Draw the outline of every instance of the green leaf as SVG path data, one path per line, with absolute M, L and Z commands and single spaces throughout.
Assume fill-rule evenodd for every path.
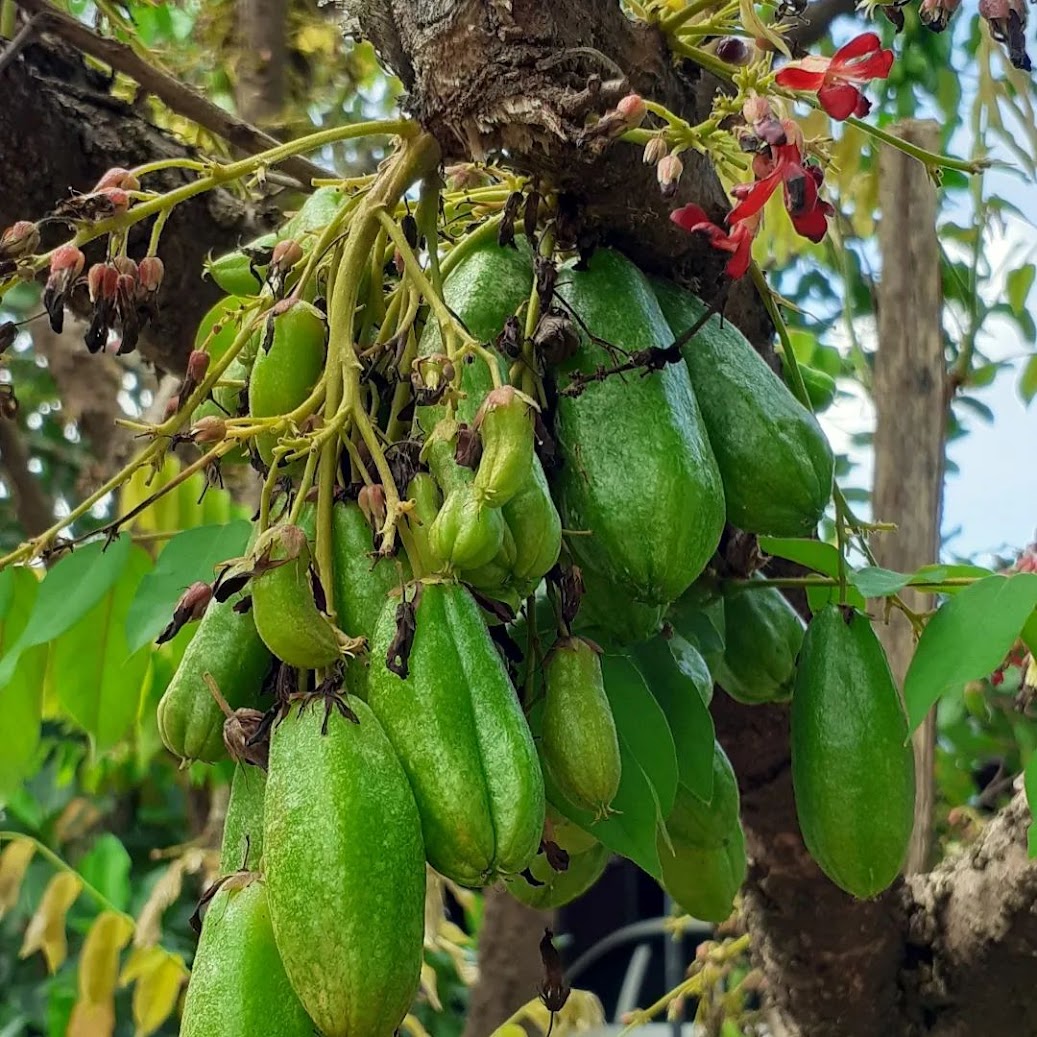
M 1027 620 L 1020 635 L 1026 646 L 1033 656 L 1037 658 L 1037 612 L 1033 612 Z
M 114 834 L 105 833 L 96 840 L 90 850 L 78 863 L 77 869 L 86 881 L 96 888 L 120 911 L 126 911 L 130 905 L 131 886 L 130 882 L 131 858 L 123 844 Z
M 1027 298 L 1033 285 L 1037 271 L 1033 263 L 1029 263 L 1010 270 L 1006 278 L 1006 297 L 1013 311 L 1017 314 L 1021 314 L 1025 310 Z
M 1037 393 L 1037 353 L 1030 356 L 1025 365 L 1020 377 L 1018 390 L 1021 398 L 1026 405 L 1030 404 Z
M 128 560 L 132 541 L 128 534 L 122 534 L 104 550 L 104 540 L 77 549 L 59 561 L 47 574 L 40 587 L 31 617 L 18 641 L 8 650 L 0 664 L 0 686 L 5 685 L 12 677 L 22 652 L 32 647 L 50 642 L 73 626 L 100 601 L 120 576 Z
M 215 565 L 222 561 L 241 555 L 247 543 L 251 527 L 250 522 L 238 520 L 228 524 L 197 527 L 180 532 L 167 543 L 154 568 L 141 582 L 126 623 L 126 635 L 131 652 L 154 640 L 169 622 L 176 602 L 190 584 L 197 581 L 211 582 Z
M 681 673 L 693 683 L 699 693 L 704 705 L 708 707 L 712 701 L 714 684 L 711 672 L 702 655 L 696 647 L 678 634 L 674 633 L 668 638 L 667 644 L 672 657 Z
M 1031 817 L 1037 817 L 1037 753 L 1032 753 L 1026 765 L 1024 773 L 1024 787 L 1028 804 L 1031 812 Z M 1031 821 L 1027 831 L 1028 849 L 1028 854 L 1031 859 L 1037 857 L 1037 821 Z
M 620 787 L 612 804 L 614 813 L 598 821 L 593 814 L 575 807 L 565 799 L 545 771 L 545 782 L 548 799 L 560 812 L 615 852 L 630 859 L 649 874 L 659 878 L 661 871 L 657 850 L 657 833 L 663 819 L 671 810 L 676 792 L 678 771 L 675 746 L 666 717 L 630 659 L 624 656 L 606 654 L 601 659 L 605 688 L 616 723 L 622 763 Z M 536 731 L 536 719 L 531 715 L 531 723 Z
M 672 605 L 666 617 L 677 636 L 671 643 L 671 650 L 679 664 L 682 647 L 687 644 L 698 658 L 702 659 L 707 667 L 715 666 L 723 656 L 725 645 L 724 612 L 723 602 L 719 597 L 686 595 Z M 712 684 L 710 684 L 709 698 L 712 694 Z
M 1037 604 L 1037 574 L 1021 573 L 1009 577 L 994 575 L 980 580 L 943 604 L 926 625 L 905 678 L 904 697 L 911 728 L 917 727 L 931 707 L 946 693 L 960 688 L 969 681 L 986 677 L 1001 663 Z
M 714 725 L 705 701 L 703 683 L 711 695 L 712 679 L 700 655 L 686 642 L 682 654 L 684 666 L 678 664 L 666 639 L 656 637 L 633 648 L 631 652 L 634 663 L 649 690 L 665 714 L 675 746 L 679 781 L 706 802 L 712 798 Z M 698 665 L 694 665 L 693 655 L 698 657 Z
M 944 582 L 953 579 L 966 579 L 979 580 L 991 575 L 991 570 L 982 567 L 969 564 L 946 565 L 938 564 L 931 564 L 919 568 L 911 577 L 909 585 L 926 584 L 926 593 L 939 594 L 957 594 L 971 585 L 952 584 Z
M 865 598 L 880 597 L 892 596 L 909 583 L 911 576 L 890 570 L 871 566 L 867 566 L 849 574 L 849 579 Z
M 3 739 L 0 755 L 0 806 L 16 792 L 23 780 L 31 773 L 40 736 L 44 673 L 47 659 L 47 649 L 41 646 L 23 653 L 7 683 L 0 687 L 0 715 L 2 719 Z M 17 642 L 30 618 L 40 587 L 40 582 L 32 570 L 23 566 L 12 566 L 0 572 L 0 656 L 6 655 L 9 646 Z
M 147 647 L 132 652 L 126 640 L 126 622 L 141 580 L 152 564 L 150 556 L 142 549 L 135 546 L 119 579 L 102 599 L 73 627 L 56 640 L 52 648 L 50 674 L 59 704 L 66 713 L 90 735 L 99 751 L 109 748 L 126 734 L 137 717 L 140 695 L 151 649 Z
M 761 549 L 767 554 L 795 562 L 815 572 L 834 578 L 839 576 L 839 551 L 834 545 L 817 540 L 765 537 L 759 537 L 758 542 Z

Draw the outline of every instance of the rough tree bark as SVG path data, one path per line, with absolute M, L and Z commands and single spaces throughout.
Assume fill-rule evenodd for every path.
M 59 43 L 31 43 L 0 74 L 0 155 L 4 170 L 4 186 L 0 194 L 0 229 L 20 219 L 40 219 L 70 190 L 87 191 L 110 166 L 132 166 L 156 159 L 190 155 L 188 150 L 148 122 L 143 112 L 111 96 L 108 80 Z M 160 252 L 166 267 L 159 318 L 149 329 L 140 348 L 160 369 L 182 370 L 200 318 L 221 293 L 198 273 L 208 252 L 228 251 L 266 229 L 275 213 L 273 205 L 254 206 L 225 191 L 212 191 L 177 208 L 164 231 Z M 185 182 L 185 174 L 172 169 L 150 176 L 147 186 L 167 191 Z M 148 227 L 139 227 L 131 236 L 131 254 L 143 254 Z M 50 227 L 44 241 L 52 245 L 62 239 L 60 230 Z
M 278 119 L 283 110 L 287 50 L 285 37 L 287 8 L 286 0 L 238 0 L 236 10 L 238 43 L 241 49 L 239 61 L 236 97 L 239 111 L 246 120 L 259 125 L 268 126 Z
M 872 548 L 880 565 L 905 572 L 938 560 L 943 483 L 947 401 L 947 381 L 941 320 L 942 298 L 936 218 L 936 191 L 923 167 L 897 150 L 884 149 L 880 157 L 880 240 L 882 275 L 878 291 L 879 346 L 875 360 L 873 397 L 876 409 L 873 511 L 877 519 L 896 523 L 896 534 L 877 536 Z M 905 870 L 909 873 L 927 870 L 931 851 L 931 820 L 934 790 L 935 709 L 914 735 L 916 775 L 915 823 Z M 892 611 L 888 624 L 878 627 L 896 681 L 901 687 L 916 642 L 910 623 L 901 611 Z M 939 143 L 939 126 L 933 122 L 903 121 L 893 128 L 899 135 L 924 148 L 935 150 Z M 932 608 L 932 598 L 906 588 L 900 594 L 916 612 Z

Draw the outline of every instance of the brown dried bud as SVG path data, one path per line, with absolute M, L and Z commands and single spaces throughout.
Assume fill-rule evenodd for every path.
M 226 439 L 227 426 L 224 420 L 214 415 L 208 415 L 201 418 L 191 426 L 190 437 L 193 442 L 199 444 L 207 444 L 218 443 Z
M 172 619 L 156 640 L 156 644 L 162 644 L 172 639 L 187 623 L 196 621 L 202 618 L 212 597 L 212 587 L 204 582 L 198 581 L 191 584 L 175 605 Z
M 263 725 L 264 715 L 261 711 L 248 708 L 242 708 L 234 711 L 225 721 L 223 728 L 223 739 L 229 755 L 235 762 L 252 764 L 266 770 L 268 761 L 269 747 L 269 737 L 263 737 L 264 731 Z
M 164 280 L 164 262 L 157 256 L 146 256 L 140 261 L 138 269 L 140 285 L 143 290 L 150 293 L 157 292 Z
M 668 154 L 668 146 L 666 141 L 664 135 L 660 134 L 651 138 L 645 146 L 643 154 L 643 160 L 644 164 L 652 165 L 656 164 Z
M 303 249 L 295 239 L 287 239 L 275 244 L 271 261 L 271 266 L 279 270 L 287 271 L 293 268 L 304 256 Z
M 358 505 L 373 530 L 377 532 L 383 528 L 387 517 L 386 501 L 384 489 L 381 484 L 364 485 L 358 493 Z
M 29 221 L 18 221 L 0 235 L 0 258 L 11 260 L 20 258 L 32 254 L 39 245 L 40 238 L 36 224 Z
M 176 414 L 179 409 L 180 403 L 180 399 L 179 395 L 174 395 L 167 402 L 164 412 L 164 420 L 168 420 Z
M 210 358 L 209 354 L 202 350 L 193 350 L 190 354 L 188 359 L 186 379 L 192 382 L 197 386 L 205 377 L 210 363 Z
M 112 188 L 116 188 L 126 191 L 135 191 L 140 189 L 140 183 L 137 177 L 127 169 L 120 167 L 113 167 L 104 174 L 94 188 L 94 192 L 103 192 Z
M 447 186 L 453 191 L 461 191 L 487 185 L 490 181 L 489 176 L 474 164 L 468 163 L 461 163 L 447 167 L 444 171 Z

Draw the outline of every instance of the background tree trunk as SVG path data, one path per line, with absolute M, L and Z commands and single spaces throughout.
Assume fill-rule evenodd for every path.
M 285 97 L 287 0 L 236 0 L 237 35 L 240 52 L 236 98 L 240 114 L 248 122 L 261 126 L 275 124 L 281 115 Z
M 872 547 L 881 566 L 903 572 L 938 561 L 943 488 L 947 397 L 947 382 L 942 329 L 942 298 L 936 218 L 936 191 L 923 166 L 896 149 L 883 148 L 880 155 L 880 211 L 879 242 L 882 255 L 882 275 L 878 290 L 879 348 L 875 359 L 873 395 L 876 413 L 873 513 L 877 520 L 896 522 L 896 533 L 877 536 Z M 916 777 L 915 820 L 906 869 L 910 873 L 928 870 L 932 848 L 931 827 L 934 792 L 935 709 L 914 734 Z M 911 624 L 901 611 L 893 610 L 888 624 L 876 627 L 900 688 L 916 643 Z M 938 150 L 939 126 L 933 121 L 901 121 L 892 131 L 923 148 Z M 916 612 L 931 608 L 931 597 L 906 589 L 900 595 Z

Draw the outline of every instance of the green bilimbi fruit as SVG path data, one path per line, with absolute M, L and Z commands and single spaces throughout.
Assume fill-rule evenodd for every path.
M 167 749 L 185 761 L 215 762 L 227 756 L 222 736 L 225 717 L 204 679 L 204 674 L 210 674 L 230 707 L 234 709 L 255 704 L 271 662 L 271 656 L 257 630 L 252 611 L 237 613 L 233 608 L 242 595 L 235 595 L 223 602 L 210 602 L 196 632 L 158 705 L 157 716 L 159 733 Z
M 429 473 L 419 472 L 412 479 L 407 489 L 407 497 L 414 502 L 414 509 L 406 516 L 406 528 L 409 535 L 406 545 L 408 554 L 414 567 L 423 575 L 436 571 L 442 563 L 432 552 L 429 542 L 429 533 L 442 504 L 442 496 L 434 479 Z
M 539 461 L 534 462 L 530 475 L 516 493 L 502 508 L 502 514 L 514 544 L 514 557 L 510 564 L 510 585 L 521 598 L 532 593 L 543 577 L 557 563 L 561 548 L 561 521 L 551 496 L 547 480 Z
M 352 636 L 370 638 L 390 592 L 409 578 L 409 567 L 404 559 L 377 558 L 372 528 L 358 505 L 351 503 L 334 505 L 332 521 L 332 535 L 334 574 L 334 605 L 338 626 Z M 369 659 L 366 655 L 350 660 L 346 673 L 349 690 L 366 698 Z
M 249 378 L 249 414 L 255 418 L 279 416 L 292 412 L 310 396 L 324 368 L 326 323 L 323 314 L 309 303 L 299 301 L 278 312 L 277 306 L 274 311 L 272 340 L 267 351 L 260 347 Z M 268 466 L 273 460 L 273 451 L 278 439 L 276 433 L 261 433 L 255 441 L 261 458 Z
M 565 528 L 590 533 L 571 537 L 568 543 L 578 563 L 626 589 L 635 600 L 651 605 L 669 605 L 697 578 L 716 549 L 724 524 L 724 492 L 686 367 L 670 364 L 660 371 L 631 378 L 612 377 L 589 383 L 578 396 L 564 394 L 577 371 L 589 375 L 615 364 L 615 355 L 599 343 L 603 340 L 628 353 L 669 344 L 673 337 L 645 278 L 632 263 L 614 251 L 597 250 L 584 270 L 566 267 L 559 278 L 558 292 L 578 316 L 581 344 L 577 354 L 557 371 L 560 389 L 554 425 L 563 465 L 553 484 Z
M 405 671 L 400 662 L 397 637 L 397 601 L 389 600 L 372 638 L 369 701 L 397 752 L 410 780 L 421 816 L 427 859 L 438 872 L 465 886 L 478 886 L 492 881 L 497 876 L 521 873 L 538 849 L 544 822 L 544 786 L 536 749 L 514 688 L 475 601 L 463 586 L 451 583 L 420 583 L 414 610 L 414 629 Z M 395 669 L 408 673 L 404 680 L 386 664 L 391 650 Z
M 360 646 L 360 642 L 347 636 L 317 607 L 311 580 L 311 554 L 305 530 L 299 526 L 283 523 L 271 527 L 260 535 L 251 554 L 260 562 L 260 571 L 251 580 L 253 606 L 252 612 L 259 635 L 270 651 L 285 663 L 301 669 L 313 669 L 329 667 L 342 660 L 344 655 Z
M 240 323 L 242 319 L 244 300 L 235 296 L 227 296 L 217 301 L 203 317 L 196 332 L 194 349 L 207 351 L 213 365 L 220 360 L 234 341 L 241 329 Z
M 715 742 L 713 764 L 713 793 L 710 802 L 705 802 L 683 785 L 679 785 L 674 805 L 665 822 L 671 846 L 660 833 L 657 848 L 662 868 L 662 886 L 684 911 L 701 920 L 720 922 L 730 915 L 735 897 L 745 878 L 747 867 L 744 836 L 740 820 L 737 782 L 729 761 L 719 744 Z
M 816 419 L 794 396 L 736 328 L 714 316 L 682 350 L 701 408 L 702 416 L 722 479 L 728 522 L 750 533 L 797 537 L 813 532 L 832 494 L 834 461 L 832 451 Z M 694 326 L 706 311 L 700 299 L 668 282 L 653 282 L 655 293 L 675 337 Z
M 334 713 L 322 735 L 323 707 L 295 706 L 272 732 L 264 818 L 264 868 L 275 939 L 292 986 L 324 1037 L 386 1037 L 394 1032 L 405 1016 L 418 989 L 424 932 L 425 863 L 419 815 L 404 770 L 376 717 L 362 700 L 350 699 L 358 724 Z
M 180 1037 L 313 1037 L 313 1024 L 291 986 L 274 941 L 265 882 L 258 874 L 241 880 L 235 877 L 218 890 L 207 907 L 185 1000 Z
M 474 480 L 477 497 L 484 503 L 495 508 L 504 505 L 518 493 L 532 474 L 534 457 L 534 436 L 529 401 L 509 384 L 491 391 L 483 402 L 476 417 L 475 426 L 479 431 L 482 442 L 482 454 Z
M 450 490 L 429 531 L 428 544 L 434 558 L 456 570 L 476 569 L 491 562 L 503 546 L 504 521 L 499 510 L 484 505 L 472 483 L 465 483 Z
M 554 644 L 544 664 L 545 701 L 541 726 L 541 758 L 561 792 L 572 804 L 602 817 L 606 816 L 620 784 L 621 762 L 618 738 L 610 704 L 605 692 L 598 650 L 583 638 L 566 638 Z
M 568 866 L 564 871 L 557 871 L 551 866 L 545 853 L 539 851 L 527 870 L 541 885 L 533 885 L 523 874 L 505 880 L 505 887 L 510 894 L 522 903 L 539 910 L 550 910 L 572 902 L 592 887 L 604 872 L 611 857 L 610 850 L 570 822 L 557 818 L 552 820 L 550 832 L 552 841 L 569 855 Z
M 235 768 L 224 826 L 221 848 L 220 869 L 222 875 L 241 870 L 257 871 L 261 869 L 263 846 L 263 815 L 266 781 L 266 773 L 259 767 L 237 763 Z
M 803 641 L 805 625 L 797 613 L 776 587 L 754 588 L 726 588 L 724 596 L 726 641 L 723 659 L 714 672 L 716 683 L 732 697 L 747 704 L 784 701 L 791 697 L 796 671 L 796 659 Z
M 811 618 L 799 657 L 791 715 L 792 772 L 797 812 L 806 847 L 831 881 L 858 898 L 871 898 L 889 886 L 900 872 L 908 847 L 912 826 L 915 789 L 913 755 L 901 702 L 883 650 L 867 616 L 849 607 L 828 605 Z

